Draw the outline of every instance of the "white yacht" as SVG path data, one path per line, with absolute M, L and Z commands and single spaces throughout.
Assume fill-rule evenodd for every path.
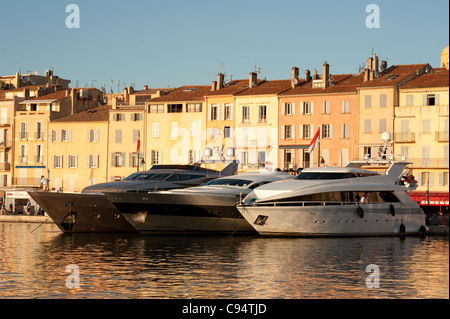
M 104 192 L 108 199 L 133 226 L 139 232 L 145 234 L 194 234 L 198 233 L 219 234 L 249 233 L 256 234 L 254 230 L 236 209 L 236 204 L 252 191 L 259 186 L 276 181 L 295 178 L 291 175 L 283 172 L 254 172 L 224 177 L 212 180 L 200 186 L 187 188 L 147 193 L 119 192 Z
M 419 205 L 412 200 L 407 193 L 408 188 L 402 185 L 401 178 L 406 167 L 410 163 L 402 161 L 373 160 L 375 161 L 353 161 L 346 167 L 324 167 L 305 169 L 293 180 L 277 182 L 262 186 L 256 189 L 236 206 L 239 211 L 248 222 L 260 235 L 271 236 L 359 236 L 404 235 L 417 234 L 426 232 L 425 215 Z M 360 167 L 373 164 L 389 167 L 384 175 L 371 170 L 365 170 Z M 369 198 L 367 203 L 360 202 L 365 194 Z

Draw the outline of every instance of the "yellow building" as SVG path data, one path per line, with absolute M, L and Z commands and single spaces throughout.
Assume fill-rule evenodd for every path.
M 291 88 L 291 80 L 286 80 L 258 81 L 255 73 L 250 73 L 248 89 L 235 95 L 236 112 L 235 113 L 235 128 L 236 148 L 237 158 L 240 162 L 240 170 L 246 171 L 257 170 L 267 170 L 272 171 L 278 167 L 278 125 L 279 94 Z
M 226 156 L 226 150 L 230 148 L 236 149 L 235 128 L 235 118 L 236 110 L 235 95 L 248 89 L 248 80 L 233 80 L 228 83 L 224 83 L 224 74 L 218 74 L 218 79 L 212 83 L 211 91 L 205 97 L 205 105 L 207 105 L 207 115 L 205 140 L 206 146 L 212 150 L 212 154 L 211 159 L 215 160 L 219 160 L 221 156 Z
M 403 84 L 409 81 L 419 75 L 424 73 L 431 68 L 429 64 L 395 65 L 388 68 L 383 60 L 381 64 L 381 68 L 378 64 L 378 57 L 375 56 L 368 59 L 367 67 L 364 73 L 364 81 L 358 89 L 359 107 L 359 125 L 358 134 L 359 156 L 361 158 L 365 157 L 378 158 L 384 145 L 381 139 L 382 133 L 386 131 L 392 134 L 394 131 L 394 110 L 399 104 L 398 88 Z M 392 146 L 399 136 L 394 134 L 393 139 L 388 146 L 387 155 L 392 154 Z
M 400 104 L 395 111 L 395 133 L 396 139 L 394 152 L 401 155 L 413 163 L 412 168 L 412 173 L 418 181 L 419 185 L 415 195 L 425 197 L 428 190 L 430 194 L 447 193 L 447 202 L 448 200 L 449 174 L 449 70 L 444 68 L 439 68 L 417 77 L 399 88 L 400 98 Z
M 77 113 L 69 116 L 54 120 L 48 123 L 48 172 L 50 180 L 49 185 L 50 189 L 54 188 L 62 192 L 79 192 L 86 186 L 109 181 L 108 164 L 109 116 L 110 106 L 100 106 L 95 108 Z
M 145 133 L 145 141 L 146 145 L 145 156 L 145 161 L 149 169 L 151 165 L 158 164 L 188 164 L 201 160 L 205 146 L 207 108 L 205 102 L 205 95 L 211 92 L 211 86 L 205 86 L 194 85 L 190 86 L 183 86 L 146 102 L 146 108 L 147 116 L 146 121 L 147 129 Z
M 71 138 L 69 129 L 62 131 L 61 136 L 50 136 L 49 123 L 54 120 L 68 116 L 81 111 L 96 107 L 99 105 L 102 98 L 102 92 L 95 88 L 86 88 L 84 89 L 64 89 L 48 94 L 27 99 L 19 103 L 20 107 L 15 111 L 14 128 L 14 153 L 15 153 L 12 184 L 18 186 L 29 186 L 33 187 L 40 186 L 41 175 L 47 176 L 50 165 L 50 159 L 48 151 L 48 143 L 49 139 L 55 139 L 59 138 L 66 141 Z

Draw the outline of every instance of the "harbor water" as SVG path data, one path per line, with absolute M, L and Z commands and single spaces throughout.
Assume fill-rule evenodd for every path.
M 326 299 L 391 298 L 395 299 L 412 298 L 449 298 L 449 236 L 351 238 L 263 238 L 256 236 L 228 236 L 224 237 L 200 236 L 144 236 L 137 234 L 64 234 L 53 224 L 35 224 L 2 222 L 0 226 L 0 299 L 54 299 L 129 299 L 300 299 Z

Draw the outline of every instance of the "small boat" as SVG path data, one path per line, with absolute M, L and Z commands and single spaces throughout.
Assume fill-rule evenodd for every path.
M 409 163 L 404 161 L 384 160 L 365 161 L 353 161 L 346 167 L 322 167 L 305 169 L 293 180 L 277 182 L 262 186 L 256 189 L 236 206 L 239 211 L 248 222 L 260 235 L 267 236 L 375 236 L 410 235 L 423 233 L 427 231 L 424 213 L 418 204 L 413 201 L 407 193 L 408 188 L 400 182 L 404 170 Z M 365 165 L 380 165 L 388 167 L 386 174 L 380 174 L 372 170 L 360 168 Z M 366 204 L 360 200 L 365 196 L 369 197 Z
M 190 165 L 154 165 L 150 170 L 146 171 L 133 173 L 120 182 L 102 183 L 85 187 L 81 193 L 58 193 L 39 191 L 30 191 L 29 194 L 43 210 L 47 213 L 63 232 L 67 233 L 84 232 L 136 232 L 135 228 L 126 220 L 104 194 L 105 190 L 114 191 L 132 192 L 137 193 L 190 187 L 200 185 L 212 179 L 237 174 L 238 163 L 232 162 L 221 171 L 212 170 L 202 167 L 198 164 Z
M 255 230 L 246 222 L 236 208 L 236 204 L 249 193 L 259 186 L 281 180 L 291 179 L 295 176 L 282 172 L 254 172 L 219 178 L 210 181 L 200 186 L 182 189 L 147 193 L 117 192 L 105 192 L 106 197 L 113 203 L 120 212 L 140 233 L 148 234 L 256 234 Z

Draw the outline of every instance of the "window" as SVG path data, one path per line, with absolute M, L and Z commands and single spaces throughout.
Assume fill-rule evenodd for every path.
M 365 121 L 364 119 L 364 133 L 371 133 L 371 121 L 370 119 L 366 119 Z
M 121 129 L 117 129 L 116 131 L 115 129 L 115 143 L 122 143 L 122 131 Z
M 211 120 L 219 120 L 219 105 L 215 104 L 213 105 L 211 105 Z
M 167 108 L 167 112 L 170 113 L 182 113 L 182 106 L 184 105 L 180 104 L 168 104 Z
M 250 122 L 250 106 L 243 106 L 242 109 L 242 121 L 243 123 L 247 123 Z
M 413 106 L 414 104 L 414 96 L 412 95 L 407 95 L 406 98 L 406 106 Z
M 194 120 L 189 122 L 189 136 L 192 137 L 197 137 L 198 133 L 198 124 L 199 124 L 197 120 Z
M 430 172 L 422 172 L 420 173 L 421 175 L 420 182 L 420 186 L 428 186 L 429 182 L 431 187 L 430 178 Z
M 224 137 L 226 138 L 230 138 L 231 136 L 231 127 L 224 127 Z
M 241 160 L 243 165 L 246 166 L 249 164 L 249 153 L 247 152 L 241 152 Z
M 138 140 L 140 136 L 140 130 L 133 130 L 133 138 L 132 142 L 133 144 L 137 144 Z
M 258 122 L 261 123 L 266 123 L 267 121 L 267 106 L 265 105 L 260 105 L 259 108 Z
M 159 136 L 159 124 L 158 122 L 154 122 L 153 124 L 152 122 L 152 137 L 154 138 L 158 138 Z
M 26 163 L 27 161 L 27 145 L 21 145 L 20 148 L 20 153 L 19 162 L 22 163 Z
M 306 139 L 311 139 L 312 137 L 312 129 L 311 125 L 303 125 L 303 138 Z
M 380 97 L 380 107 L 387 107 L 387 95 L 385 94 L 381 94 Z
M 69 130 L 61 130 L 61 141 L 66 142 L 70 142 L 71 140 L 71 132 L 73 131 Z
M 68 167 L 71 168 L 77 168 L 77 157 L 79 156 L 75 155 L 69 155 L 68 158 Z
M 323 104 L 323 108 L 322 113 L 325 114 L 330 114 L 330 102 L 328 101 L 324 101 Z
M 349 124 L 342 124 L 342 138 L 347 139 L 349 138 Z
M 422 146 L 422 166 L 427 167 L 431 166 L 430 165 L 430 146 Z
M 141 113 L 132 113 L 131 116 L 131 121 L 142 121 L 143 119 L 143 114 Z
M 431 133 L 431 129 L 430 125 L 431 127 L 430 119 L 426 119 L 422 121 L 422 133 Z
M 88 130 L 88 142 L 98 142 L 99 140 L 99 130 Z
M 294 114 L 293 103 L 286 103 L 284 107 L 285 108 L 284 113 L 286 115 L 292 115 Z
M 365 95 L 365 102 L 364 107 L 367 108 L 371 108 L 372 106 L 372 96 L 370 95 Z
M 200 103 L 188 103 L 186 106 L 186 112 L 202 112 L 202 104 Z
M 36 155 L 35 162 L 38 163 L 43 163 L 43 145 L 36 145 Z
M 434 94 L 427 94 L 426 97 L 426 104 L 424 105 L 432 106 L 437 105 L 436 100 L 436 95 Z
M 401 150 L 400 153 L 401 157 L 405 159 L 406 160 L 408 159 L 409 153 L 409 147 L 407 146 L 401 146 Z
M 294 134 L 293 132 L 294 130 L 292 125 L 286 125 L 285 128 L 285 133 L 284 131 L 285 135 L 284 134 L 285 138 L 286 139 L 292 139 L 294 138 Z
M 440 186 L 444 186 L 448 187 L 449 185 L 449 172 L 440 172 L 439 175 L 439 184 Z
M 138 167 L 139 160 L 140 160 L 142 156 L 138 153 L 136 152 L 132 152 L 134 153 L 130 153 L 130 157 L 129 162 L 132 167 Z
M 164 105 L 160 104 L 162 105 L 149 105 L 149 113 L 164 113 Z
M 57 134 L 56 130 L 52 130 L 50 136 L 50 142 L 56 142 L 57 140 Z
M 36 139 L 43 139 L 44 132 L 43 131 L 43 123 L 41 122 L 37 122 L 36 125 Z
M 28 137 L 28 123 L 26 122 L 21 122 L 20 125 L 20 139 L 27 139 Z
M 330 124 L 324 124 L 326 125 L 322 125 L 322 138 L 332 138 L 332 125 Z
M 152 165 L 159 164 L 160 156 L 160 152 L 157 150 L 152 150 L 151 155 L 152 153 L 152 156 L 151 161 Z
M 99 155 L 88 155 L 87 158 L 87 167 L 90 168 L 98 168 L 99 159 Z M 117 159 L 116 165 L 113 167 L 121 167 L 122 165 L 122 158 L 121 153 L 115 153 L 117 154 L 117 158 L 118 159 L 114 158 L 115 162 Z M 76 162 L 76 158 L 75 161 L 75 165 L 77 165 Z
M 117 152 L 113 153 L 112 154 L 112 167 L 121 167 L 125 166 L 125 153 Z
M 125 114 L 123 113 L 114 113 L 113 116 L 113 121 L 125 121 Z
M 178 138 L 179 135 L 178 130 L 178 122 L 172 122 L 171 125 L 171 130 L 170 137 L 171 139 L 175 139 Z
M 233 113 L 232 104 L 225 104 L 225 120 L 232 120 L 233 118 Z
M 313 103 L 311 102 L 307 102 L 303 103 L 303 114 L 313 114 Z
M 381 133 L 385 132 L 387 128 L 387 124 L 386 119 L 380 119 L 379 122 L 379 132 Z
M 188 162 L 191 164 L 195 163 L 197 160 L 197 152 L 194 150 L 189 150 L 189 157 Z
M 342 101 L 342 112 L 343 114 L 347 114 L 350 113 L 350 107 L 349 102 L 351 101 L 347 100 L 343 100 L 345 101 Z
M 37 111 L 37 104 L 30 104 L 30 111 Z
M 56 155 L 54 156 L 53 157 L 53 163 L 52 167 L 55 168 L 62 168 L 63 166 L 63 156 L 61 155 Z

